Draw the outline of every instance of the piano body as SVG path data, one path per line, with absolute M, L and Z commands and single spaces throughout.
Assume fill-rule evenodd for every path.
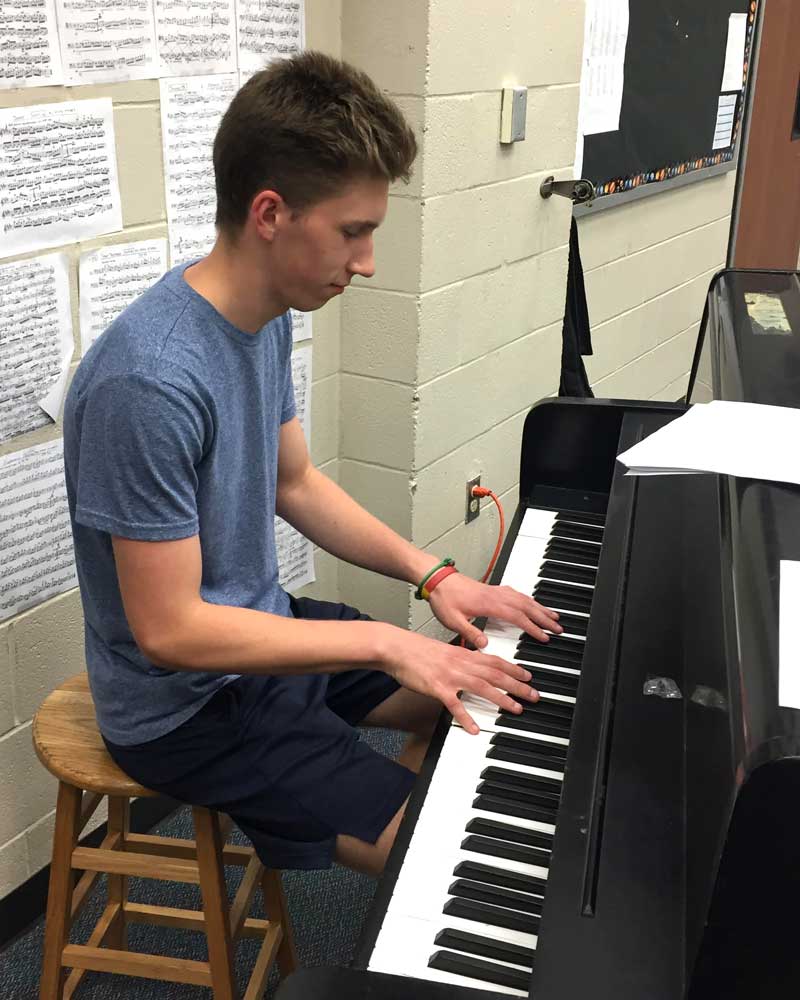
M 700 1000 L 797 996 L 800 985 L 800 712 L 778 703 L 779 561 L 800 559 L 800 487 L 714 475 L 626 476 L 615 456 L 683 412 L 684 405 L 625 401 L 554 399 L 536 405 L 526 419 L 522 445 L 520 499 L 495 576 L 562 610 L 566 634 L 540 646 L 489 620 L 490 650 L 532 666 L 541 701 L 517 718 L 470 699 L 483 732 L 472 738 L 443 715 L 376 894 L 354 968 L 303 970 L 279 990 L 281 1000 L 351 998 L 378 1000 L 487 1000 L 502 995 L 552 1000 Z M 696 395 L 706 380 L 716 398 L 800 407 L 800 274 L 725 270 L 714 279 L 709 293 L 690 385 Z M 782 307 L 786 320 L 769 326 Z M 781 608 L 792 619 L 800 609 Z

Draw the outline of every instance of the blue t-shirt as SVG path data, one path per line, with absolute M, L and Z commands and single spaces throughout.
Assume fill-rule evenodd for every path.
M 111 742 L 123 745 L 146 742 L 169 732 L 197 712 L 217 690 L 237 674 L 166 670 L 151 663 L 136 645 L 124 615 L 110 536 L 149 541 L 172 540 L 199 535 L 202 552 L 201 596 L 206 602 L 290 615 L 289 598 L 279 585 L 274 532 L 279 425 L 295 416 L 291 371 L 292 332 L 288 312 L 253 334 L 237 329 L 182 279 L 186 264 L 172 269 L 119 316 L 88 351 L 73 380 L 64 410 L 64 447 L 66 479 L 78 575 L 84 609 L 86 659 L 100 730 Z

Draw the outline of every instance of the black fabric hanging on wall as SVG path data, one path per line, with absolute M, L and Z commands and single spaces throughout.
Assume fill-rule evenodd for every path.
M 571 225 L 566 303 L 562 335 L 562 354 L 559 396 L 585 397 L 594 398 L 581 355 L 592 355 L 591 333 L 582 267 L 579 248 L 577 224 L 573 216 Z

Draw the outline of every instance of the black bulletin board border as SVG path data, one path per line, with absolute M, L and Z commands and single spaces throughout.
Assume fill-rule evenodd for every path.
M 576 214 L 581 216 L 729 171 L 736 166 L 756 23 L 758 0 L 663 0 L 630 0 L 630 27 L 625 59 L 625 80 L 619 131 L 585 136 L 582 176 L 594 182 L 598 197 L 590 205 L 576 207 Z M 748 14 L 742 89 L 738 95 L 731 146 L 718 150 L 708 149 L 716 120 L 729 17 L 733 13 Z

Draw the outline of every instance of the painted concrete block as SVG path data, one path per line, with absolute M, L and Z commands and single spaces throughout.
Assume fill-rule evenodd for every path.
M 341 440 L 340 455 L 342 460 L 349 458 L 403 470 L 411 468 L 413 458 L 415 409 L 413 389 L 406 385 L 344 373 L 341 377 Z
M 348 289 L 343 298 L 342 366 L 344 372 L 411 384 L 415 381 L 417 372 L 418 320 L 419 303 L 416 296 L 407 293 L 391 292 L 365 287 Z
M 592 386 L 597 398 L 616 398 L 647 399 L 690 369 L 699 326 L 687 330 Z
M 424 294 L 421 298 L 419 380 L 424 382 L 510 343 L 530 333 L 563 319 L 565 305 L 568 256 L 567 245 L 545 253 L 519 261 Z
M 657 194 L 579 219 L 578 224 L 582 263 L 586 271 L 674 238 L 699 227 L 729 216 L 731 212 L 736 176 L 734 172 L 668 191 L 663 191 Z
M 374 235 L 375 275 L 370 279 L 359 277 L 354 279 L 353 287 L 368 286 L 417 294 L 419 285 L 421 242 L 421 206 L 418 200 L 406 196 L 390 195 L 386 218 Z
M 368 73 L 380 87 L 394 94 L 421 95 L 425 85 L 428 36 L 428 0 L 408 0 L 401 4 L 376 4 L 370 0 L 342 0 L 342 56 Z
M 564 245 L 568 242 L 571 206 L 566 199 L 541 199 L 538 189 L 546 174 L 538 174 L 433 198 L 425 201 L 423 224 L 422 290 L 426 291 L 498 267 L 503 263 L 517 261 Z
M 518 482 L 522 429 L 527 409 L 494 426 L 478 437 L 418 471 L 417 475 L 413 516 L 413 541 L 419 546 L 426 547 L 463 520 L 465 504 L 465 483 L 480 474 L 482 483 L 500 495 L 513 487 Z M 482 516 L 495 505 L 488 499 L 481 501 Z
M 55 804 L 57 783 L 39 761 L 34 752 L 31 735 L 31 726 L 29 723 L 14 730 L 0 738 L 0 845 L 19 835 L 53 808 Z
M 339 450 L 339 375 L 332 375 L 312 383 L 311 410 L 311 457 L 314 464 L 319 465 L 337 457 Z
M 339 301 L 333 301 L 313 314 L 313 336 L 311 342 L 313 346 L 312 363 L 313 379 L 322 379 L 339 372 L 341 359 L 340 344 L 341 308 Z M 298 342 L 301 346 L 310 342 Z
M 421 468 L 477 437 L 486 430 L 487 414 L 491 414 L 491 423 L 498 423 L 528 408 L 539 399 L 553 391 L 559 380 L 562 324 L 558 323 L 532 334 L 419 388 L 419 433 L 416 452 L 417 466 Z
M 410 599 L 410 588 L 406 583 L 381 576 L 343 562 L 340 564 L 339 579 L 340 600 L 379 620 L 404 628 L 408 628 L 408 604 Z
M 0 735 L 7 732 L 15 726 L 15 718 L 13 688 L 12 652 L 12 633 L 10 623 L 5 623 L 0 629 Z
M 123 220 L 125 227 L 164 220 L 166 216 L 164 186 L 164 174 L 159 109 L 158 104 L 139 106 L 114 106 L 114 124 Z
M 15 659 L 13 671 L 16 709 L 19 723 L 29 721 L 47 695 L 69 677 L 85 672 L 83 616 L 79 592 L 77 588 L 33 608 L 14 619 L 13 628 L 15 647 Z
M 22 834 L 0 847 L 0 899 L 5 897 L 20 885 L 25 882 L 31 873 L 28 863 L 28 856 L 25 835 Z
M 408 472 L 369 464 L 348 459 L 343 459 L 340 466 L 340 481 L 343 489 L 367 510 L 405 538 L 411 535 L 411 510 L 412 498 Z
M 571 165 L 574 159 L 577 125 L 579 90 L 577 84 L 563 87 L 536 87 L 528 90 L 527 105 L 526 140 L 509 145 L 500 143 L 501 89 L 433 98 L 427 102 L 426 113 L 424 184 L 423 195 L 427 197 Z
M 515 0 L 490 7 L 478 0 L 432 0 L 430 7 L 429 63 L 428 90 L 431 95 L 495 89 L 504 85 L 534 85 L 579 82 L 583 47 L 584 3 L 556 4 L 538 0 L 532 3 Z

